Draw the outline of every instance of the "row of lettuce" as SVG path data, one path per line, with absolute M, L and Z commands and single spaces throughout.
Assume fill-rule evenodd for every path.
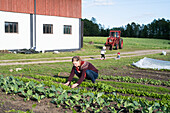
M 107 109 L 111 111 L 111 112 L 120 111 L 136 112 L 134 111 L 150 112 L 156 111 L 157 112 L 166 112 L 170 109 L 168 101 L 169 103 L 170 98 L 168 94 L 158 94 L 154 93 L 150 95 L 144 92 L 141 92 L 134 91 L 133 94 L 138 94 L 142 95 L 142 93 L 144 93 L 149 96 L 156 98 L 160 98 L 162 100 L 149 101 L 144 98 L 125 96 L 119 95 L 115 93 L 115 91 L 122 92 L 127 90 L 125 89 L 122 90 L 114 88 L 112 86 L 104 84 L 99 82 L 99 83 L 94 84 L 87 82 L 83 82 L 80 86 L 85 88 L 73 89 L 69 87 L 61 84 L 57 84 L 56 81 L 61 83 L 66 82 L 66 79 L 56 78 L 47 76 L 33 75 L 31 76 L 33 77 L 42 80 L 40 81 L 33 79 L 22 77 L 16 76 L 18 77 L 9 76 L 5 77 L 1 75 L 0 78 L 0 86 L 2 90 L 6 92 L 6 94 L 12 93 L 13 94 L 17 94 L 23 96 L 25 101 L 32 99 L 36 100 L 39 102 L 44 98 L 51 98 L 53 103 L 57 105 L 59 107 L 64 104 L 65 106 L 75 112 L 74 106 L 79 106 L 82 112 L 85 112 L 90 109 L 94 111 L 95 112 L 99 112 L 103 110 L 103 109 Z M 90 90 L 87 90 L 87 87 L 94 87 Z M 93 88 L 97 89 L 98 90 L 93 90 Z M 107 95 L 106 92 L 110 92 Z M 49 87 L 44 87 L 47 86 Z
M 82 82 L 82 84 L 80 86 L 85 88 L 90 87 L 93 91 L 93 89 L 98 92 L 98 91 L 103 92 L 111 93 L 113 92 L 117 92 L 125 94 L 132 94 L 136 96 L 145 96 L 158 99 L 161 99 L 166 102 L 163 103 L 168 103 L 167 99 L 169 99 L 170 101 L 170 95 L 166 93 L 167 94 L 162 94 L 151 92 L 144 91 L 140 91 L 137 89 L 120 88 L 116 88 L 112 86 L 107 84 L 108 83 L 103 83 L 99 81 L 97 82 L 96 83 L 96 84 L 91 83 L 93 82 Z M 55 81 L 54 82 L 64 83 L 68 80 L 64 78 L 61 78 L 57 77 L 57 78 L 49 76 L 35 75 L 26 75 L 37 79 L 38 79 L 46 81 L 51 81 L 51 82 Z M 152 86 L 148 86 L 147 89 L 153 89 L 153 87 Z M 128 84 L 124 84 L 127 85 L 128 88 Z M 73 81 L 72 84 L 74 83 Z M 123 84 L 122 82 L 121 84 Z M 129 87 L 131 87 L 130 85 Z M 164 89 L 166 89 L 165 87 Z M 112 83 L 113 85 L 113 82 Z
M 146 78 L 135 78 L 127 76 L 115 76 L 101 75 L 100 77 L 99 75 L 99 79 L 108 80 L 114 80 L 122 82 L 124 82 L 137 83 L 144 84 L 159 85 L 170 87 L 170 81 L 158 80 Z

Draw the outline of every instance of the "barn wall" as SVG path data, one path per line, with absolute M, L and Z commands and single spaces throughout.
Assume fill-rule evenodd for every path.
M 36 20 L 37 18 L 37 23 L 36 25 L 38 29 L 35 31 L 37 31 L 36 40 L 36 50 L 40 51 L 43 50 L 62 50 L 75 49 L 79 49 L 79 19 L 77 18 L 71 18 L 61 17 L 51 16 L 37 15 Z M 43 24 L 53 24 L 53 34 L 43 34 Z M 64 25 L 71 25 L 72 27 L 72 34 L 64 34 Z
M 2 16 L 0 16 L 0 50 L 9 49 L 21 49 L 25 48 L 29 49 L 30 47 L 30 14 L 17 13 L 7 12 L 0 11 L 0 15 L 4 15 Z M 5 22 L 18 22 L 18 33 L 5 33 Z

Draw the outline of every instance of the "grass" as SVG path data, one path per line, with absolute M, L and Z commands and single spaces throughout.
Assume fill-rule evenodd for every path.
M 71 58 L 70 56 L 70 58 L 56 59 L 57 58 L 44 59 L 34 59 L 30 60 L 32 59 L 19 60 L 15 59 L 17 60 L 13 60 L 9 61 L 11 60 L 7 61 L 0 61 L 0 63 L 14 63 L 18 62 L 16 63 L 27 62 L 32 62 L 45 61 L 49 61 L 62 60 L 70 60 Z
M 52 76 L 57 74 L 59 72 L 65 72 L 69 73 L 70 72 L 72 67 L 72 63 L 70 62 L 59 62 L 57 63 L 41 64 L 23 65 L 16 65 L 4 66 L 0 66 L 1 67 L 0 72 L 0 74 L 6 75 L 17 74 L 39 74 Z M 100 70 L 105 69 L 111 70 L 109 69 L 112 67 L 117 67 L 118 65 L 123 72 L 123 68 L 121 67 L 132 64 L 134 62 L 136 62 L 141 59 L 145 57 L 153 58 L 158 59 L 165 60 L 169 60 L 170 62 L 170 54 L 167 54 L 167 56 L 165 56 L 158 54 L 154 54 L 152 55 L 147 55 L 134 57 L 128 58 L 122 58 L 118 60 L 112 59 L 104 60 L 106 61 L 100 60 L 91 60 L 90 62 L 96 67 Z M 15 71 L 11 72 L 8 70 L 12 69 L 15 70 L 17 68 L 22 68 L 22 70 L 17 72 Z M 117 70 L 113 71 L 116 73 Z M 119 69 L 118 71 L 120 71 Z
M 18 59 L 28 59 L 45 58 L 51 58 L 60 57 L 73 56 L 77 55 L 81 56 L 88 55 L 100 55 L 101 48 L 103 47 L 105 42 L 106 42 L 107 37 L 84 37 L 83 42 L 84 40 L 83 47 L 81 50 L 69 52 L 61 52 L 58 54 L 53 54 L 52 52 L 36 54 L 6 54 L 0 53 L 0 60 Z M 170 49 L 170 41 L 168 40 L 157 39 L 153 39 L 135 38 L 123 38 L 124 42 L 124 46 L 123 49 L 115 50 L 111 51 L 107 51 L 106 55 L 107 54 L 116 54 L 119 50 L 119 52 L 123 52 L 139 50 L 152 49 Z M 93 45 L 89 44 L 90 41 L 93 41 L 94 43 Z

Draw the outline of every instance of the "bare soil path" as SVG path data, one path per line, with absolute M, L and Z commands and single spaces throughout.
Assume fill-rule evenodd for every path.
M 17 59 L 13 60 L 15 59 L 7 60 L 0 60 L 0 62 L 4 62 L 5 63 L 0 63 L 0 65 L 20 65 L 33 64 L 48 63 L 64 62 L 70 62 L 72 57 L 72 56 L 68 57 L 61 57 L 49 58 L 45 58 L 29 59 Z M 160 53 L 163 51 L 168 52 L 170 52 L 170 50 L 137 50 L 139 51 L 125 52 L 121 52 L 121 57 L 131 57 L 145 55 Z M 100 55 L 90 55 L 88 56 L 80 56 L 84 59 L 82 60 L 93 60 L 100 59 Z M 106 54 L 107 59 L 114 58 L 116 58 L 115 56 L 117 55 L 115 54 Z M 45 61 L 43 60 L 47 60 L 49 61 Z M 27 62 L 25 61 L 30 60 Z M 32 60 L 32 62 L 29 61 Z M 35 60 L 39 60 L 39 61 L 37 61 Z M 10 62 L 13 61 L 12 63 Z M 40 60 L 42 60 L 44 61 L 42 61 Z M 57 60 L 54 60 L 55 59 Z

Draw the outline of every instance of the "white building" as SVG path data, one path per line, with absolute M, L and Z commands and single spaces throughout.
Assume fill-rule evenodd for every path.
M 0 0 L 0 50 L 9 50 L 24 49 L 24 48 L 28 49 L 33 48 L 38 51 L 44 50 L 48 51 L 51 50 L 77 50 L 81 48 L 82 46 L 83 35 L 82 34 L 82 29 L 83 27 L 81 23 L 81 0 Z

